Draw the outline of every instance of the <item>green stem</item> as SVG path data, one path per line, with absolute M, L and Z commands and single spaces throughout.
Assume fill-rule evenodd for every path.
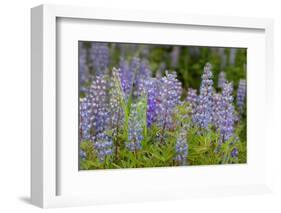
M 118 151 L 119 147 L 119 141 L 117 140 L 119 140 L 118 136 L 119 132 L 119 124 L 120 112 L 120 108 L 118 111 L 117 121 L 116 134 L 116 141 L 115 156 L 115 161 L 117 161 L 119 157 L 118 155 L 119 155 Z

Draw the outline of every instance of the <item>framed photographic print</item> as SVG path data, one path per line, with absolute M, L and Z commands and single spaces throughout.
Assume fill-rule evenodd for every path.
M 246 163 L 247 149 L 246 126 L 246 78 L 247 48 L 230 48 L 187 46 L 143 44 L 109 43 L 99 42 L 79 41 L 79 156 L 79 169 L 83 170 L 180 166 L 225 164 Z
M 85 205 L 102 203 L 135 202 L 146 200 L 161 200 L 203 196 L 245 194 L 270 192 L 271 178 L 270 152 L 272 108 L 272 97 L 269 91 L 272 86 L 273 71 L 272 62 L 273 47 L 272 34 L 273 27 L 272 20 L 266 19 L 207 16 L 199 16 L 183 14 L 165 14 L 160 12 L 108 10 L 91 8 L 43 5 L 32 9 L 31 13 L 32 33 L 32 132 L 31 193 L 32 203 L 41 207 Z

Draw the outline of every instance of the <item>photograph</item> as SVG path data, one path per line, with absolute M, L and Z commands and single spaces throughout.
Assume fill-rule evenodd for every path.
M 78 63 L 79 95 L 77 99 L 79 105 L 78 146 L 79 170 L 86 170 L 165 167 L 213 165 L 240 164 L 247 164 L 247 48 L 217 47 L 158 44 L 124 43 L 85 41 L 78 41 Z

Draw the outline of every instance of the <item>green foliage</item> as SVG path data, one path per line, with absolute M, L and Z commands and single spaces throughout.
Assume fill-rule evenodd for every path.
M 89 141 L 85 141 L 80 144 L 81 150 L 86 151 L 86 160 L 80 159 L 80 169 L 84 170 L 99 169 L 141 168 L 148 167 L 158 167 L 177 166 L 177 164 L 174 160 L 175 154 L 175 145 L 178 133 L 181 128 L 187 128 L 187 141 L 189 146 L 188 151 L 188 157 L 187 161 L 188 165 L 208 165 L 221 164 L 242 163 L 246 163 L 246 140 L 241 140 L 235 143 L 233 138 L 222 144 L 219 143 L 219 133 L 215 131 L 210 127 L 210 130 L 204 131 L 199 129 L 191 124 L 190 116 L 185 116 L 190 113 L 188 103 L 178 106 L 175 111 L 174 118 L 179 124 L 177 128 L 172 131 L 166 131 L 164 137 L 164 143 L 160 143 L 158 136 L 161 132 L 161 128 L 154 125 L 147 129 L 144 117 L 146 106 L 146 97 L 144 96 L 138 104 L 138 115 L 144 126 L 144 138 L 142 142 L 142 149 L 135 152 L 128 151 L 125 146 L 128 134 L 128 123 L 125 123 L 120 131 L 120 134 L 114 138 L 115 143 L 118 147 L 118 157 L 111 156 L 106 158 L 105 162 L 100 163 L 96 155 L 91 142 Z M 245 123 L 243 121 L 237 125 L 236 132 L 237 135 L 243 134 Z M 239 155 L 238 159 L 231 157 L 231 153 L 235 146 L 238 149 Z M 124 110 L 128 112 L 130 107 L 128 103 L 124 105 Z M 107 134 L 111 135 L 110 130 Z
M 232 138 L 228 141 L 224 143 L 219 143 L 219 133 L 212 130 L 206 131 L 201 134 L 197 133 L 201 131 L 195 127 L 189 129 L 188 135 L 189 149 L 188 159 L 189 165 L 204 165 L 221 164 L 242 163 L 246 163 L 246 150 L 245 141 L 234 142 L 234 138 Z M 235 147 L 238 149 L 239 155 L 239 159 L 231 157 L 231 153 Z

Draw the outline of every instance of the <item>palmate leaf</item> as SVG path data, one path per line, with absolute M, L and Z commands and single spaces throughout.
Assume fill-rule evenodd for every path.
M 95 159 L 96 155 L 95 157 L 95 153 L 94 151 L 92 142 L 88 141 L 84 141 L 80 143 L 80 149 L 86 153 L 86 158 L 87 160 L 91 160 Z
M 90 167 L 96 168 L 93 162 L 94 161 L 87 160 L 83 160 L 85 161 L 80 161 L 80 165 L 79 168 L 83 170 L 87 170 L 92 168 Z
M 85 161 L 81 161 L 80 164 L 80 169 L 84 170 L 93 169 L 101 169 L 103 168 L 102 164 L 97 161 L 91 160 L 83 160 Z
M 163 148 L 162 155 L 164 159 L 164 162 L 172 162 L 172 161 L 174 158 L 176 153 L 175 152 L 175 147 L 174 143 L 173 143 L 166 145 L 166 147 L 164 150 Z
M 200 130 L 196 127 L 192 128 L 190 128 L 188 135 L 189 147 L 188 162 L 192 165 L 199 165 L 214 164 L 218 164 L 219 162 L 219 154 L 215 152 L 216 148 L 218 145 L 218 133 L 214 131 L 211 129 L 208 131 L 202 132 L 198 131 Z

